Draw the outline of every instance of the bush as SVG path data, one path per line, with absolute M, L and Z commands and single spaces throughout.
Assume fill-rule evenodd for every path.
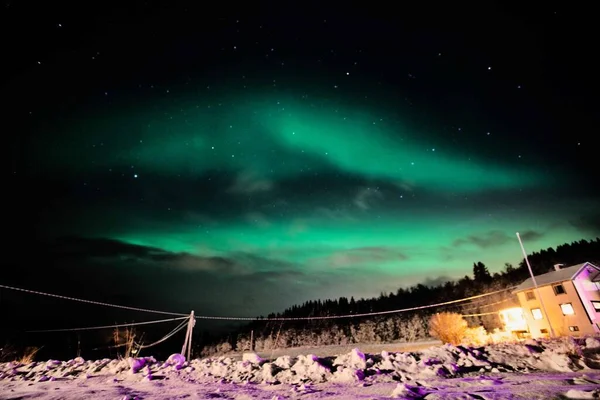
M 483 326 L 481 326 L 474 328 L 467 328 L 465 332 L 465 336 L 463 342 L 468 345 L 477 346 L 481 346 L 486 345 L 492 342 L 492 339 Z
M 490 334 L 491 342 L 494 343 L 515 343 L 519 341 L 517 335 L 512 332 L 507 331 L 498 329 L 497 328 Z
M 431 335 L 439 339 L 444 343 L 449 343 L 454 345 L 458 345 L 462 342 L 466 335 L 468 325 L 461 315 L 456 313 L 443 312 L 435 314 L 430 318 L 429 325 L 429 330 Z

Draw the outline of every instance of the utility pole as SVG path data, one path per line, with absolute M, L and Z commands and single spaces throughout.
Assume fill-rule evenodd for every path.
M 187 356 L 186 360 L 190 362 L 191 354 L 192 334 L 194 325 L 195 325 L 194 311 L 192 309 L 190 316 L 184 341 L 181 354 L 185 357 L 186 357 L 186 349 L 187 351 Z
M 516 235 L 519 241 L 525 261 L 532 279 L 534 286 L 536 295 L 539 299 L 543 312 L 547 320 L 550 331 L 550 337 L 556 337 L 550 320 L 547 312 L 545 306 L 542 296 L 540 294 L 538 286 L 530 264 L 519 233 L 517 231 Z
M 190 325 L 189 332 L 189 338 L 187 360 L 191 362 L 191 351 L 192 345 L 193 329 L 195 325 L 195 321 L 194 312 L 192 309 L 191 313 L 189 327 Z

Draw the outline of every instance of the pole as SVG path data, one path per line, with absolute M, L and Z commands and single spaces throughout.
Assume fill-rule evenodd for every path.
M 254 350 L 254 330 L 251 330 L 250 343 L 250 351 L 253 352 Z
M 188 322 L 185 339 L 184 338 L 184 342 L 181 353 L 185 358 L 186 350 L 188 345 L 190 333 L 190 323 Z
M 544 314 L 548 322 L 551 337 L 556 337 L 553 329 L 552 324 L 548 316 L 542 296 L 540 294 L 538 286 L 530 264 L 519 233 L 517 231 L 516 235 L 519 241 L 525 261 L 534 284 L 536 295 L 539 299 Z
M 193 309 L 191 312 L 189 326 L 189 338 L 187 358 L 188 361 L 191 361 L 191 349 L 192 345 L 193 329 L 195 325 L 195 321 L 194 312 Z

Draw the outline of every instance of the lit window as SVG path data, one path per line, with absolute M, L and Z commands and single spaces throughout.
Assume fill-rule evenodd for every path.
M 574 315 L 575 313 L 571 303 L 564 303 L 560 305 L 563 315 Z
M 594 300 L 591 301 L 591 302 L 596 312 L 600 312 L 600 301 Z
M 543 315 L 540 308 L 533 308 L 535 309 L 531 309 L 531 314 L 532 312 L 533 317 L 535 320 L 539 320 L 543 319 Z
M 579 327 L 577 326 L 569 326 L 569 330 L 572 332 L 579 331 Z
M 566 293 L 566 292 L 563 285 L 561 284 L 557 284 L 559 285 L 554 285 L 553 288 L 555 295 L 567 294 Z
M 535 295 L 533 291 L 529 291 L 525 293 L 526 298 L 528 301 L 531 300 L 535 300 Z

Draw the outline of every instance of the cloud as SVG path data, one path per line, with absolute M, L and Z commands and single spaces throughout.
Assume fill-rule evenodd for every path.
M 351 222 L 355 222 L 358 220 L 350 214 L 347 210 L 341 209 L 334 209 L 323 207 L 318 207 L 315 211 L 315 219 L 318 221 L 325 219 L 335 221 Z
M 29 246 L 37 250 L 26 253 L 15 251 L 15 260 L 10 260 L 13 267 L 2 272 L 5 284 L 87 299 L 132 306 L 177 312 L 186 312 L 193 309 L 198 315 L 247 316 L 251 317 L 281 311 L 286 307 L 323 295 L 323 288 L 331 290 L 331 284 L 307 275 L 301 265 L 256 254 L 239 252 L 210 257 L 193 254 L 172 252 L 154 247 L 131 244 L 107 238 L 92 238 L 73 236 L 50 242 L 29 241 Z M 40 320 L 51 325 L 52 318 L 68 309 L 71 303 L 62 301 L 56 312 L 51 304 L 48 315 Z M 123 317 L 118 310 L 107 309 L 103 317 L 110 321 L 125 318 L 138 318 L 135 313 Z M 70 318 L 72 325 L 91 325 L 98 321 L 77 322 Z
M 415 188 L 415 184 L 407 181 L 398 181 L 393 184 L 398 188 L 407 192 L 412 192 Z
M 472 245 L 484 249 L 500 246 L 512 240 L 516 240 L 516 237 L 510 236 L 503 232 L 498 230 L 493 230 L 479 235 L 471 235 L 467 237 L 454 240 L 452 244 L 455 247 L 460 247 L 464 245 Z M 540 239 L 545 235 L 544 233 L 532 230 L 528 230 L 519 234 L 523 240 L 530 241 L 536 241 Z
M 363 210 L 371 209 L 372 205 L 372 202 L 379 199 L 383 199 L 383 194 L 376 188 L 365 187 L 360 189 L 354 198 L 353 203 L 359 208 Z
M 546 234 L 532 230 L 528 230 L 521 233 L 520 232 L 520 237 L 525 241 L 529 241 L 531 242 L 536 241 L 542 238 Z
M 582 233 L 596 235 L 600 234 L 600 213 L 596 213 L 585 216 L 582 216 L 576 219 L 568 222 L 570 225 L 574 227 Z
M 345 268 L 375 263 L 383 263 L 393 261 L 406 261 L 409 257 L 398 249 L 387 247 L 362 247 L 346 250 L 336 251 L 329 255 L 315 259 L 318 264 L 326 267 Z
M 272 224 L 271 222 L 264 214 L 256 212 L 252 212 L 245 215 L 246 219 L 250 224 L 251 224 L 256 226 L 260 228 L 269 228 Z
M 287 262 L 241 252 L 228 254 L 224 256 L 204 256 L 183 252 L 171 252 L 155 247 L 132 244 L 117 240 L 104 238 L 66 237 L 51 244 L 49 248 L 52 259 L 60 261 L 90 262 L 102 264 L 124 264 L 129 266 L 140 265 L 147 267 L 174 269 L 190 272 L 209 272 L 222 275 L 241 276 L 246 276 L 263 271 L 284 271 L 293 269 L 294 265 Z
M 227 192 L 238 194 L 250 194 L 262 192 L 266 192 L 270 191 L 273 187 L 273 182 L 269 180 L 262 178 L 258 177 L 256 174 L 249 171 L 245 171 L 239 174 L 238 174 L 233 183 L 229 188 Z
M 442 285 L 446 283 L 451 281 L 455 281 L 455 279 L 447 276 L 439 276 L 441 277 L 431 278 L 429 277 L 424 280 L 422 284 L 425 286 L 433 287 Z
M 508 242 L 511 238 L 505 233 L 497 230 L 493 230 L 479 235 L 471 235 L 465 238 L 456 239 L 453 243 L 453 246 L 458 247 L 470 244 L 478 247 L 484 249 L 492 247 L 500 246 Z

